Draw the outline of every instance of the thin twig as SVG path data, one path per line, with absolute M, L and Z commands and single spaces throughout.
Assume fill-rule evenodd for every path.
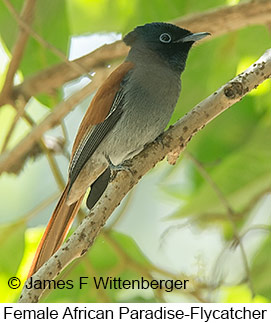
M 135 189 L 134 189 L 128 193 L 126 198 L 124 202 L 123 203 L 122 207 L 118 213 L 114 218 L 110 224 L 108 226 L 108 230 L 109 230 L 115 227 L 116 225 L 121 219 L 124 216 L 128 209 L 130 205 L 135 192 Z
M 265 195 L 269 193 L 270 195 L 271 191 L 271 188 L 269 187 L 264 189 L 263 190 L 254 196 L 253 197 L 250 201 L 244 208 L 244 209 L 238 212 L 238 216 L 241 217 L 242 217 L 253 209 L 253 208 L 259 201 Z
M 16 228 L 20 226 L 30 220 L 38 214 L 45 208 L 56 200 L 59 196 L 59 192 L 53 194 L 44 200 L 28 212 L 20 217 L 16 222 L 9 225 L 1 232 L 0 241 L 0 245 L 4 242 L 6 241 L 6 237 L 11 235 L 11 234 L 14 230 Z
M 7 99 L 7 102 L 11 102 L 11 96 L 13 84 L 14 77 L 17 70 L 20 64 L 29 35 L 24 29 L 20 28 L 17 40 L 12 51 L 12 58 L 10 62 L 5 81 L 2 91 L 0 95 L 3 99 L 3 100 Z M 27 24 L 31 24 L 33 18 L 34 8 L 37 0 L 26 0 L 22 10 L 21 17 L 17 14 L 20 20 Z M 8 8 L 13 5 L 8 0 L 2 0 Z
M 24 108 L 25 110 L 25 101 L 22 105 L 22 100 L 18 100 L 17 104 L 16 105 L 17 109 L 16 110 L 16 114 L 10 127 L 5 138 L 1 151 L 1 155 L 5 151 L 11 138 L 14 131 L 18 122 L 24 114 L 25 113 Z M 13 107 L 15 108 L 14 104 Z
M 165 229 L 161 236 L 160 240 L 160 244 L 159 248 L 162 248 L 165 241 L 167 237 L 175 231 L 178 231 L 188 226 L 189 225 L 193 225 L 195 222 L 195 224 L 200 221 L 211 221 L 213 222 L 219 220 L 224 221 L 229 219 L 225 213 L 201 213 L 196 215 L 195 215 L 186 220 L 185 222 L 181 223 L 174 224 Z M 249 202 L 244 208 L 244 209 L 235 214 L 234 221 L 237 221 L 243 218 L 248 212 L 252 210 L 252 208 L 256 206 L 255 205 L 265 194 L 270 193 L 270 189 L 264 189 L 264 190 L 252 198 Z M 241 238 L 243 237 L 243 233 L 240 237 Z
M 271 225 L 258 224 L 256 225 L 255 225 L 245 230 L 242 234 L 240 238 L 242 239 L 249 233 L 253 231 L 258 231 L 256 230 L 263 231 L 271 232 Z
M 59 58 L 67 65 L 72 69 L 74 69 L 79 75 L 84 74 L 91 79 L 91 76 L 87 73 L 89 73 L 89 70 L 88 70 L 83 67 L 78 63 L 75 61 L 69 61 L 65 54 L 54 46 L 48 42 L 43 38 L 35 31 L 34 31 L 28 23 L 23 19 L 19 16 L 16 10 L 10 2 L 9 0 L 3 0 L 5 3 L 10 12 L 13 16 L 18 24 L 24 31 L 27 35 L 31 35 L 38 43 L 40 43 L 43 47 L 48 49 Z M 35 0 L 27 0 L 30 1 L 37 1 Z
M 190 154 L 186 149 L 185 154 L 196 166 L 198 170 L 202 176 L 208 183 L 212 188 L 221 202 L 222 204 L 225 208 L 227 212 L 233 216 L 235 212 L 234 211 L 229 202 L 225 197 L 224 195 L 218 186 L 213 180 L 201 163 L 191 154 Z
M 58 164 L 57 164 L 53 155 L 47 147 L 43 140 L 42 139 L 40 143 L 42 148 L 47 159 L 53 175 L 60 191 L 61 191 L 64 189 L 65 185 L 65 181 L 59 168 Z
M 115 252 L 120 256 L 122 265 L 124 263 L 132 269 L 146 277 L 150 279 L 154 279 L 153 278 L 152 272 L 167 278 L 174 280 L 185 280 L 185 279 L 189 280 L 189 289 L 183 290 L 179 291 L 183 293 L 189 294 L 198 299 L 198 294 L 196 291 L 209 287 L 194 279 L 194 277 L 183 274 L 175 274 L 156 266 L 152 262 L 145 265 L 142 265 L 134 260 L 121 246 L 117 241 L 112 238 L 108 230 L 103 230 L 100 235 L 109 242 L 110 246 L 114 248 Z M 160 293 L 160 297 L 162 296 Z
M 108 295 L 105 289 L 101 288 L 92 288 L 92 290 L 96 292 L 97 297 L 97 301 L 103 303 L 112 301 Z M 89 259 L 90 258 L 84 257 L 83 258 L 83 264 L 85 265 L 87 273 L 89 274 L 89 277 L 98 277 L 99 275 L 94 268 Z M 108 272 L 108 276 L 110 275 Z
M 0 173 L 7 171 L 12 168 L 13 164 L 17 162 L 16 161 L 21 159 L 25 154 L 32 149 L 36 142 L 38 142 L 43 135 L 45 131 L 50 129 L 59 124 L 59 121 L 63 119 L 65 115 L 75 107 L 79 103 L 88 96 L 97 88 L 97 84 L 99 84 L 101 79 L 105 79 L 108 75 L 110 71 L 108 69 L 103 71 L 103 73 L 97 73 L 94 78 L 93 81 L 77 92 L 72 95 L 65 101 L 56 106 L 53 112 L 48 115 L 38 126 L 34 127 L 32 131 L 18 144 L 14 147 L 11 151 L 7 152 L 0 156 Z
M 190 153 L 186 151 L 186 155 L 191 159 L 196 166 L 199 171 L 206 181 L 207 181 L 214 191 L 219 199 L 226 209 L 229 222 L 230 222 L 233 229 L 234 236 L 239 245 L 242 257 L 243 262 L 245 269 L 249 287 L 251 291 L 252 297 L 253 298 L 255 294 L 252 282 L 247 256 L 245 252 L 244 246 L 239 235 L 238 227 L 237 226 L 234 217 L 235 219 L 235 213 L 233 209 L 228 201 L 220 189 L 208 173 L 200 162 L 193 157 Z
M 24 221 L 25 222 L 30 220 L 33 218 L 49 205 L 52 203 L 59 197 L 60 193 L 58 192 L 56 192 L 44 200 L 27 213 L 21 217 L 20 216 L 20 221 Z

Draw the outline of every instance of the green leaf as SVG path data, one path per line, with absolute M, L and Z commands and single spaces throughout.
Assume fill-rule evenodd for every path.
M 5 226 L 1 226 L 0 229 L 0 272 L 10 277 L 15 275 L 19 266 L 21 260 L 23 256 L 24 250 L 24 240 L 25 224 L 20 222 L 21 223 L 16 223 L 11 225 Z
M 132 238 L 124 234 L 114 231 L 111 234 L 112 238 L 120 245 L 123 250 L 127 254 L 137 263 L 145 266 L 149 264 L 149 261 L 139 248 L 138 246 Z
M 179 17 L 193 10 L 201 11 L 216 5 L 224 4 L 224 1 L 220 0 L 203 1 L 199 2 L 194 0 L 188 2 L 176 0 L 154 0 L 150 1 L 140 0 L 132 0 L 128 1 L 124 0 L 67 0 L 68 12 L 70 18 L 72 33 L 79 34 L 93 32 L 110 32 L 114 31 L 126 33 L 138 25 L 155 21 L 169 21 Z
M 66 54 L 68 46 L 69 36 L 69 27 L 66 15 L 66 2 L 62 0 L 48 1 L 43 1 L 39 0 L 36 5 L 33 24 L 31 26 L 35 32 L 45 40 L 61 51 Z M 51 65 L 60 61 L 60 60 L 50 49 L 46 48 L 35 40 L 30 36 L 27 43 L 23 58 L 20 65 L 20 69 L 25 77 L 31 75 L 36 72 Z M 10 51 L 12 50 L 18 36 L 18 24 L 8 10 L 2 1 L 0 3 L 0 32 L 5 43 Z M 24 0 L 17 0 L 12 2 L 12 4 L 18 13 L 20 13 Z
M 212 179 L 228 202 L 236 212 L 241 212 L 255 196 L 270 188 L 271 178 L 271 132 L 269 127 L 265 128 L 258 128 L 244 146 L 223 160 L 214 170 L 209 172 Z M 226 214 L 227 210 L 219 198 L 217 193 L 206 180 L 185 206 L 180 209 L 174 214 L 174 218 L 204 214 Z

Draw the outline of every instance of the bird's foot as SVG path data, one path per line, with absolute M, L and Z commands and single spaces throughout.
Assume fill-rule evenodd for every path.
M 108 156 L 106 156 L 106 158 L 108 162 L 111 172 L 110 181 L 112 181 L 114 180 L 116 176 L 119 171 L 124 171 L 129 172 L 133 177 L 133 173 L 130 168 L 132 164 L 131 160 L 127 160 L 123 162 L 124 163 L 118 165 L 114 165 Z
M 163 133 L 159 135 L 155 140 L 156 143 L 157 141 L 157 143 L 162 145 L 163 148 L 163 150 L 165 146 L 163 140 Z

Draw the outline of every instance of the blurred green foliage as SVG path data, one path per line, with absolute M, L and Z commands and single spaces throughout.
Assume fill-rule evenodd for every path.
M 54 1 L 37 1 L 34 20 L 32 25 L 34 30 L 43 38 L 65 54 L 67 53 L 70 34 L 70 29 L 67 15 L 65 14 L 66 10 L 66 1 L 58 0 Z M 20 67 L 24 77 L 31 75 L 40 70 L 60 61 L 51 51 L 51 50 L 42 46 L 34 39 L 30 36 Z M 12 17 L 2 0 L 0 3 L 0 32 L 3 40 L 9 51 L 13 50 L 12 49 L 18 34 L 18 25 L 13 16 Z M 16 8 L 20 12 L 24 0 L 18 0 L 12 3 Z
M 141 293 L 136 291 L 119 289 L 96 289 L 94 285 L 93 278 L 94 276 L 97 280 L 101 277 L 119 277 L 123 280 L 140 279 L 144 275 L 148 275 L 148 268 L 150 264 L 133 240 L 124 234 L 114 232 L 106 233 L 101 234 L 90 251 L 83 259 L 72 271 L 68 269 L 61 275 L 60 279 L 71 279 L 74 284 L 74 289 L 64 291 L 67 296 L 66 302 L 73 298 L 80 302 L 105 302 L 136 301 L 141 297 L 144 302 L 152 301 L 154 297 L 148 293 L 141 295 Z M 63 302 L 63 291 L 60 290 L 49 294 L 45 299 L 46 302 Z M 79 277 L 90 277 L 83 281 L 88 283 L 80 289 Z M 68 276 L 66 273 L 68 270 Z
M 269 236 L 265 241 L 261 248 L 258 250 L 253 262 L 251 274 L 252 274 L 252 280 L 254 284 L 256 293 L 262 295 L 268 299 L 270 300 L 271 298 L 271 284 L 270 275 L 271 261 L 270 257 L 271 243 L 271 237 Z
M 213 121 L 205 128 L 189 143 L 188 151 L 201 165 L 233 210 L 239 232 L 246 226 L 256 206 L 270 189 L 271 177 L 271 87 L 269 79 L 260 89 L 248 95 Z M 153 21 L 167 21 L 229 3 L 229 1 L 215 0 L 198 1 L 194 0 L 148 0 L 68 0 L 44 1 L 38 0 L 33 29 L 47 41 L 67 55 L 70 39 L 73 35 L 90 34 L 96 32 L 114 32 L 125 33 L 140 24 Z M 192 50 L 182 80 L 182 94 L 170 123 L 173 123 L 194 106 L 246 67 L 248 62 L 254 62 L 270 45 L 270 36 L 266 27 L 260 26 L 251 26 L 204 43 Z M 234 241 L 234 232 L 227 216 L 227 210 L 218 195 L 198 167 L 189 156 L 184 156 L 174 169 L 170 169 L 161 184 L 163 191 L 181 204 L 172 216 L 176 219 L 196 219 L 195 224 L 201 227 L 215 226 L 222 232 L 221 239 Z M 126 235 L 112 231 L 103 234 L 98 238 L 90 252 L 78 264 L 66 269 L 59 279 L 70 279 L 76 281 L 79 276 L 119 276 L 126 279 L 136 279 L 142 276 L 150 278 L 154 268 L 132 239 Z M 25 251 L 25 223 L 12 223 L 0 213 L 1 221 L 6 223 L 0 227 L 0 269 L 1 287 L 2 301 L 15 301 L 18 293 L 8 291 L 6 284 L 8 278 L 16 274 Z M 45 301 L 54 302 L 77 301 L 77 302 L 118 301 L 159 301 L 164 299 L 159 293 L 149 293 L 114 291 L 98 291 L 90 287 L 83 294 L 76 284 L 73 290 L 58 290 L 46 295 Z M 271 246 L 269 237 L 257 246 L 257 252 L 252 262 L 251 276 L 255 290 L 260 301 L 271 299 L 271 265 L 270 258 Z M 60 61 L 52 52 L 30 37 L 20 66 L 21 76 L 26 78 Z M 5 6 L 3 2 L 0 2 L 0 28 L 2 44 L 7 51 L 11 52 L 18 33 L 18 25 Z M 223 301 L 251 300 L 246 287 L 233 286 Z M 167 177 L 185 164 L 187 185 L 175 185 L 167 184 Z M 1 140 L 5 137 L 14 115 L 10 113 L 4 114 L 0 113 Z M 51 108 L 56 99 L 48 96 L 41 96 L 41 102 Z M 18 13 L 21 9 L 23 0 L 12 1 Z M 0 85 L 7 69 L 3 67 Z M 270 210 L 265 210 L 268 214 L 270 224 Z
M 123 33 L 131 30 L 134 26 L 154 21 L 169 21 L 192 12 L 199 12 L 216 6 L 225 4 L 225 1 L 221 0 L 198 1 L 196 0 L 189 1 L 169 0 L 154 0 L 150 1 L 140 0 L 129 1 L 121 0 L 117 0 L 113 1 L 109 0 L 67 0 L 71 28 L 73 34 L 79 34 L 93 32 L 104 32 L 115 31 Z

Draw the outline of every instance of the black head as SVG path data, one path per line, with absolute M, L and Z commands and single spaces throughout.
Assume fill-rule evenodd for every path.
M 196 33 L 194 34 L 187 30 L 172 24 L 159 22 L 155 22 L 136 27 L 133 31 L 129 33 L 124 37 L 123 41 L 133 49 L 142 50 L 146 49 L 154 52 L 158 55 L 175 70 L 182 71 L 184 70 L 186 60 L 189 51 L 194 42 L 203 38 L 210 33 Z

